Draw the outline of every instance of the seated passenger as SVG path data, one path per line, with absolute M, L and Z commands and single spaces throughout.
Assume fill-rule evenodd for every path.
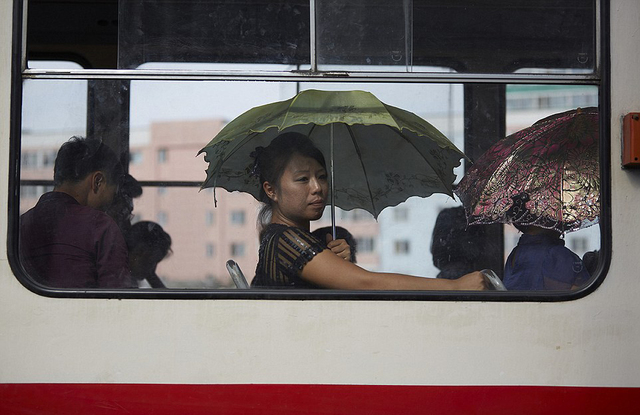
M 115 153 L 98 139 L 73 137 L 59 149 L 54 166 L 54 191 L 43 194 L 34 207 L 22 215 L 20 225 L 20 256 L 27 272 L 39 282 L 47 286 L 59 288 L 131 288 L 136 286 L 131 277 L 128 265 L 127 247 L 122 234 L 114 220 L 104 212 L 110 205 L 123 175 L 123 169 Z
M 482 242 L 485 237 L 485 225 L 478 225 L 468 226 L 466 216 L 462 206 L 443 209 L 438 215 L 434 227 L 430 249 L 434 264 L 440 271 L 436 278 L 455 279 L 477 269 L 476 264 L 482 256 Z
M 138 181 L 134 177 L 129 174 L 125 174 L 111 205 L 106 211 L 114 220 L 118 225 L 126 239 L 126 235 L 129 231 L 132 225 L 131 223 L 133 208 L 133 199 L 142 195 L 142 188 Z
M 251 283 L 252 287 L 275 288 L 315 288 L 369 290 L 485 290 L 485 280 L 480 272 L 474 272 L 455 280 L 424 278 L 400 274 L 368 272 L 349 261 L 348 244 L 341 239 L 340 255 L 335 254 L 338 248 L 328 249 L 325 243 L 310 233 L 310 222 L 320 218 L 324 210 L 329 189 L 325 161 L 323 155 L 306 136 L 296 133 L 284 133 L 275 138 L 268 147 L 256 149 L 254 172 L 259 176 L 261 197 L 264 205 L 259 217 L 263 225 L 260 234 L 259 260 L 255 277 Z
M 151 288 L 165 288 L 165 285 L 156 274 L 156 270 L 158 263 L 169 255 L 171 251 L 171 238 L 163 229 L 159 224 L 148 221 L 141 221 L 132 225 L 129 231 L 126 239 L 129 252 L 129 264 L 133 277 L 137 280 L 139 284 L 146 280 Z
M 515 227 L 523 233 L 516 246 L 509 255 L 505 264 L 503 283 L 508 290 L 567 290 L 574 289 L 584 284 L 590 276 L 580 257 L 564 246 L 565 244 L 560 232 L 554 229 L 546 229 L 538 226 L 513 224 Z M 513 198 L 515 203 L 507 214 L 515 220 L 525 214 L 529 214 L 525 206 L 528 196 L 520 195 Z
M 594 251 L 589 251 L 584 254 L 582 258 L 583 263 L 589 274 L 589 275 L 593 276 L 597 268 L 599 261 L 599 250 L 592 250 Z
M 356 263 L 357 242 L 351 233 L 344 228 L 336 225 L 336 238 L 335 242 L 332 235 L 333 231 L 331 226 L 315 229 L 312 233 L 315 237 L 327 244 L 327 248 L 331 249 L 335 247 L 345 247 L 341 240 L 345 241 L 350 251 L 349 258 L 349 262 Z M 333 252 L 340 256 L 340 252 Z

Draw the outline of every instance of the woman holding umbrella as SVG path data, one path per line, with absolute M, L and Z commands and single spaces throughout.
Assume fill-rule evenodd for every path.
M 523 233 L 519 240 L 517 245 L 511 252 L 505 264 L 503 285 L 509 290 L 563 290 L 576 289 L 582 285 L 591 277 L 579 256 L 566 247 L 560 231 L 549 225 L 547 227 L 532 225 L 526 225 L 522 223 L 545 223 L 530 213 L 526 205 L 530 197 L 524 193 L 512 197 L 513 204 L 506 214 L 516 228 Z
M 264 149 L 259 148 L 254 152 L 255 162 L 253 173 L 259 177 L 261 200 L 265 205 L 259 217 L 263 226 L 260 233 L 261 240 L 258 265 L 252 287 L 273 288 L 315 288 L 369 290 L 485 290 L 485 280 L 480 272 L 474 272 L 455 280 L 431 279 L 399 274 L 369 272 L 348 261 L 350 254 L 346 241 L 338 240 L 325 244 L 310 233 L 310 222 L 321 217 L 325 207 L 329 188 L 326 166 L 323 155 L 305 135 L 291 132 L 279 135 Z
M 495 143 L 470 168 L 455 190 L 466 210 L 468 225 L 499 223 L 513 224 L 523 235 L 505 263 L 504 284 L 508 290 L 565 290 L 578 288 L 591 278 L 580 258 L 563 245 L 562 234 L 579 230 L 598 223 L 600 211 L 599 117 L 598 108 L 592 107 L 574 109 L 549 116 L 538 121 L 531 126 L 516 132 Z

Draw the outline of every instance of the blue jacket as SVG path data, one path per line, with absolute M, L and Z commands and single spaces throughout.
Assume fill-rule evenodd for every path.
M 590 277 L 580 258 L 570 250 L 564 246 L 564 240 L 545 234 L 534 235 L 522 234 L 518 244 L 510 254 L 506 262 L 503 283 L 508 290 L 544 290 L 569 289 L 575 285 L 581 285 Z

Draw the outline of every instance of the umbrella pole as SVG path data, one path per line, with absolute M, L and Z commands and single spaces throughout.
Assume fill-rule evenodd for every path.
M 335 209 L 335 199 L 334 162 L 334 123 L 331 123 L 330 146 L 330 163 L 331 185 L 331 211 L 332 231 L 332 235 L 334 241 L 336 238 Z

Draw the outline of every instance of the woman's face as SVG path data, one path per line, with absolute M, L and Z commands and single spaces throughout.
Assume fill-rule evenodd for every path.
M 272 221 L 308 229 L 310 221 L 320 219 L 325 208 L 329 185 L 325 168 L 315 159 L 298 154 L 294 154 L 288 163 L 276 187 L 264 188 L 268 196 L 274 201 Z

